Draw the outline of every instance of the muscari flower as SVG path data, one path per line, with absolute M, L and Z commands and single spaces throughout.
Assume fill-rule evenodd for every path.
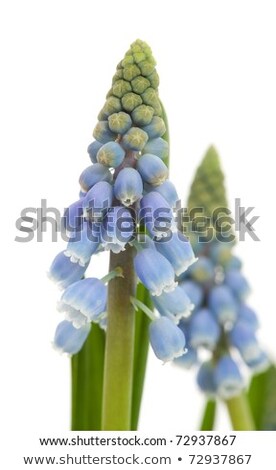
M 97 154 L 97 161 L 102 164 L 108 167 L 112 167 L 115 168 L 119 166 L 123 161 L 125 156 L 125 152 L 124 150 L 119 143 L 115 142 L 111 141 L 113 142 L 108 142 L 103 145 L 99 150 Z
M 201 286 L 195 282 L 191 280 L 187 280 L 179 283 L 179 287 L 183 289 L 186 294 L 190 299 L 192 303 L 196 309 L 200 307 L 202 303 L 204 294 L 204 292 Z
M 151 236 L 157 239 L 164 237 L 168 237 L 171 233 L 177 230 L 172 210 L 170 206 L 163 196 L 155 191 L 151 191 L 142 197 L 140 202 L 139 221 L 145 225 Z
M 79 182 L 82 190 L 84 193 L 88 191 L 97 183 L 101 181 L 105 181 L 109 183 L 111 183 L 112 179 L 112 175 L 108 168 L 100 163 L 96 163 L 93 165 L 91 165 L 84 170 L 81 174 L 79 178 Z
M 236 320 L 237 316 L 237 305 L 235 300 L 230 289 L 225 285 L 216 286 L 210 291 L 208 303 L 210 309 L 214 314 L 219 323 L 223 325 L 229 322 L 232 323 Z
M 157 156 L 152 154 L 143 154 L 139 159 L 137 163 L 137 169 L 142 177 L 143 181 L 154 186 L 158 186 L 164 182 L 168 177 L 168 169 L 164 162 Z
M 214 265 L 211 260 L 204 256 L 200 256 L 197 263 L 193 266 L 191 267 L 190 274 L 191 276 L 194 280 L 202 283 L 212 281 L 214 277 L 215 273 L 215 269 Z
M 83 220 L 83 199 L 81 198 L 67 207 L 65 211 L 62 220 L 62 224 L 65 231 L 69 233 L 73 232 L 81 227 Z
M 134 259 L 134 265 L 137 275 L 140 280 L 150 292 L 154 296 L 160 296 L 164 290 L 164 292 L 169 292 L 174 290 L 177 285 L 173 268 L 167 259 L 161 254 L 155 250 L 148 248 L 146 248 L 137 253 Z
M 100 148 L 102 147 L 103 143 L 99 142 L 96 140 L 95 140 L 88 146 L 87 151 L 91 160 L 92 163 L 97 163 L 97 154 Z
M 179 197 L 175 187 L 171 181 L 167 179 L 165 182 L 157 186 L 148 186 L 148 192 L 153 191 L 155 191 L 159 193 L 167 202 L 171 207 L 175 207 L 176 206 L 176 202 L 179 201 Z
M 81 266 L 86 266 L 87 263 L 89 263 L 91 256 L 96 252 L 99 247 L 101 240 L 98 231 L 93 227 L 97 225 L 88 221 L 83 221 L 82 228 L 81 230 L 75 232 L 70 238 L 68 242 L 66 250 L 64 252 L 65 256 L 69 257 L 72 263 L 77 263 Z
M 186 353 L 174 359 L 174 364 L 181 367 L 186 369 L 190 369 L 197 364 L 198 360 L 198 354 L 196 349 L 192 348 L 190 344 L 186 343 L 187 347 Z
M 238 317 L 243 323 L 247 325 L 247 327 L 254 331 L 256 331 L 259 327 L 259 321 L 256 312 L 246 304 L 240 304 L 239 306 L 238 313 Z
M 231 357 L 230 355 L 223 355 L 219 360 L 215 367 L 214 374 L 214 381 L 216 386 L 217 392 L 220 397 L 224 399 L 229 399 L 240 394 L 244 387 L 244 382 L 239 369 L 235 361 Z
M 163 292 L 158 296 L 151 297 L 155 306 L 161 315 L 166 316 L 178 323 L 180 319 L 184 318 L 189 316 L 194 307 L 190 299 L 183 290 L 177 285 L 174 290 L 170 292 Z
M 238 320 L 230 332 L 229 337 L 232 345 L 236 347 L 240 353 L 245 362 L 249 363 L 253 362 L 260 357 L 260 347 L 259 343 L 256 338 L 254 330 L 248 327 L 248 325 L 241 320 Z
M 225 276 L 225 284 L 230 288 L 233 293 L 238 299 L 239 301 L 243 301 L 247 298 L 250 291 L 249 285 L 246 279 L 238 269 L 230 269 L 232 270 L 227 270 Z
M 65 289 L 67 287 L 71 284 L 81 279 L 84 275 L 88 265 L 88 263 L 85 265 L 81 265 L 77 263 L 72 263 L 69 257 L 65 255 L 64 251 L 58 254 L 54 259 L 51 265 L 48 273 L 48 277 L 61 289 Z
M 209 350 L 214 350 L 217 344 L 218 340 L 220 336 L 220 328 L 218 324 L 212 315 L 212 313 L 206 308 L 202 308 L 195 313 L 190 320 L 189 325 L 190 342 L 191 346 L 195 348 L 204 347 Z
M 83 279 L 87 267 L 93 255 L 107 249 L 117 253 L 132 245 L 138 250 L 134 260 L 134 267 L 138 277 L 154 298 L 161 317 L 152 324 L 150 337 L 157 356 L 166 361 L 183 353 L 185 342 L 184 333 L 174 324 L 190 312 L 193 306 L 184 290 L 177 287 L 176 274 L 182 272 L 195 260 L 190 244 L 184 237 L 174 235 L 172 240 L 158 248 L 155 242 L 177 231 L 172 209 L 178 199 L 176 189 L 168 179 L 168 169 L 164 162 L 168 155 L 169 148 L 164 136 L 166 129 L 157 89 L 159 81 L 149 47 L 139 39 L 131 47 L 124 59 L 119 64 L 105 103 L 98 116 L 98 121 L 93 132 L 94 141 L 87 148 L 92 165 L 84 169 L 80 176 L 80 199 L 67 208 L 64 218 L 64 225 L 69 234 L 67 249 L 54 260 L 50 270 L 50 275 L 64 291 L 57 308 L 65 314 L 66 320 L 59 325 L 55 341 L 60 349 L 74 355 L 81 347 L 92 322 L 97 322 L 101 327 L 106 328 L 106 304 L 107 288 L 103 282 L 95 278 Z
M 161 317 L 151 323 L 149 328 L 150 342 L 155 354 L 158 358 L 164 362 L 170 361 L 177 357 L 183 355 L 185 351 L 185 338 L 183 333 L 179 327 L 167 317 Z
M 92 321 L 96 322 L 100 315 L 105 311 L 107 299 L 107 287 L 103 282 L 95 278 L 85 278 L 70 285 L 64 291 L 58 304 L 58 310 L 65 314 L 65 318 L 72 323 L 75 328 L 79 328 Z
M 210 396 L 214 396 L 216 394 L 217 388 L 215 381 L 215 376 L 214 372 L 215 370 L 213 362 L 210 360 L 211 361 L 206 361 L 201 364 L 198 370 L 197 375 L 197 383 L 200 389 L 205 393 Z
M 117 206 L 109 209 L 108 213 L 107 213 L 101 228 L 101 242 L 104 249 L 109 249 L 115 253 L 118 253 L 124 250 L 127 243 L 130 242 L 133 236 L 134 228 L 134 223 L 133 218 L 131 212 L 126 208 L 121 206 Z
M 164 160 L 168 157 L 169 152 L 169 148 L 168 143 L 167 141 L 160 137 L 148 140 L 146 144 L 143 149 L 143 153 L 152 154 L 153 154 Z
M 175 271 L 175 274 L 178 276 L 187 270 L 189 266 L 193 264 L 196 260 L 195 256 L 190 243 L 186 237 L 182 233 L 178 231 L 179 232 L 170 233 L 168 237 L 162 238 L 154 243 L 157 251 L 167 258 L 172 265 Z
M 139 173 L 136 169 L 132 168 L 124 168 L 119 172 L 114 184 L 114 194 L 117 199 L 124 205 L 128 207 L 129 206 L 134 205 L 132 204 L 142 198 L 143 191 L 143 182 L 141 177 Z
M 85 213 L 89 216 L 92 221 L 101 221 L 106 213 L 108 209 L 112 205 L 113 193 L 113 189 L 111 184 L 105 181 L 100 181 L 93 186 L 87 193 L 82 202 L 82 206 Z
M 91 325 L 92 324 L 88 323 L 83 326 L 79 328 L 75 328 L 70 321 L 65 320 L 58 324 L 54 337 L 54 345 L 55 349 L 63 353 L 66 353 L 72 355 L 78 353 L 81 349 L 88 336 L 91 329 Z

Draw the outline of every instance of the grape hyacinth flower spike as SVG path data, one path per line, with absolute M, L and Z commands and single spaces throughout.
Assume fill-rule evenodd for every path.
M 227 204 L 219 158 L 215 149 L 211 147 L 207 152 L 195 175 L 188 202 L 188 211 L 198 208 L 204 209 L 203 215 L 209 219 L 213 224 L 206 234 L 192 232 L 189 226 L 185 227 L 190 236 L 194 250 L 198 260 L 190 269 L 178 278 L 180 288 L 184 289 L 195 306 L 189 319 L 182 318 L 178 326 L 183 329 L 186 335 L 188 351 L 196 352 L 194 364 L 198 366 L 197 381 L 200 389 L 209 397 L 222 399 L 226 402 L 234 428 L 248 430 L 254 427 L 248 404 L 244 397 L 244 392 L 246 383 L 242 375 L 242 370 L 246 365 L 253 373 L 263 371 L 269 366 L 269 360 L 262 348 L 256 335 L 259 324 L 256 314 L 246 303 L 249 292 L 249 285 L 241 270 L 241 262 L 233 253 L 235 242 L 235 237 L 232 231 L 219 231 L 219 227 L 223 227 L 216 218 L 220 207 L 220 212 L 227 208 Z M 185 360 L 185 355 L 183 360 L 176 360 L 175 363 L 183 367 L 191 368 L 191 362 Z M 208 238 L 212 229 L 213 236 Z
M 93 133 L 94 140 L 89 144 L 87 151 L 91 162 L 82 172 L 79 178 L 80 188 L 79 199 L 68 207 L 64 215 L 64 225 L 69 237 L 67 247 L 55 259 L 50 269 L 50 276 L 63 291 L 58 308 L 65 318 L 57 327 L 54 342 L 57 349 L 72 355 L 72 371 L 73 429 L 136 430 L 141 398 L 141 378 L 144 374 L 147 344 L 149 340 L 157 357 L 166 363 L 185 353 L 185 331 L 177 325 L 180 321 L 190 315 L 193 305 L 184 289 L 179 287 L 177 276 L 182 275 L 196 259 L 189 241 L 178 230 L 174 218 L 173 207 L 179 197 L 174 186 L 168 179 L 168 166 L 169 146 L 166 135 L 166 116 L 158 94 L 159 80 L 151 50 L 142 40 L 136 40 L 118 65 Z M 103 251 L 108 251 L 110 255 L 109 273 L 102 279 L 86 276 L 87 270 L 93 270 L 93 259 L 96 254 L 100 256 Z M 141 342 L 135 345 L 135 332 L 138 320 L 145 311 L 150 318 L 140 327 Z M 90 402 L 89 410 L 83 408 L 88 395 Z M 134 358 L 134 343 L 137 352 Z

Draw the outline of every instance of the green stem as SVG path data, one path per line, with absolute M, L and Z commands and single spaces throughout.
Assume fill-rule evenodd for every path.
M 91 331 L 81 351 L 72 357 L 71 362 L 72 386 L 72 407 L 71 430 L 100 430 L 101 426 L 102 391 L 103 383 L 103 371 L 104 353 L 105 335 L 98 325 L 93 324 Z
M 216 412 L 216 403 L 215 399 L 207 399 L 202 420 L 200 427 L 201 432 L 202 431 L 210 431 L 214 429 L 215 420 Z
M 133 264 L 133 257 L 134 249 L 128 245 L 126 250 L 118 254 L 110 253 L 110 272 L 120 266 L 122 268 L 124 278 L 116 277 L 109 282 L 108 291 L 108 322 L 106 336 L 103 397 L 102 426 L 102 430 L 130 430 L 131 426 L 131 421 L 133 358 L 134 352 L 134 329 L 135 321 L 134 308 L 130 301 L 130 297 L 135 295 L 135 286 L 136 282 Z
M 227 406 L 233 429 L 239 431 L 246 431 L 255 430 L 255 426 L 249 405 L 246 396 L 243 394 L 239 395 L 230 399 L 225 402 Z
M 144 384 L 148 353 L 149 343 L 148 330 L 150 322 L 149 318 L 142 310 L 138 309 L 136 313 L 135 336 L 134 370 L 133 377 L 133 385 L 132 408 L 131 430 L 137 430 Z M 136 297 L 138 298 L 146 305 L 150 308 L 152 308 L 152 302 L 148 291 L 140 282 L 137 287 Z

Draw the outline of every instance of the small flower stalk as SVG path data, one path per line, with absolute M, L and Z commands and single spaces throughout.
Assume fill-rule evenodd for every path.
M 106 338 L 103 395 L 102 424 L 100 429 L 115 430 L 130 430 L 132 402 L 135 323 L 135 298 L 138 283 L 142 283 L 156 309 L 151 317 L 148 335 L 154 352 L 161 361 L 167 362 L 186 353 L 185 322 L 196 304 L 182 286 L 181 277 L 196 259 L 189 241 L 178 229 L 174 219 L 173 208 L 178 198 L 175 187 L 168 179 L 168 163 L 169 146 L 165 136 L 167 128 L 163 107 L 158 94 L 159 80 L 150 48 L 144 42 L 136 40 L 118 66 L 104 104 L 93 132 L 94 139 L 87 148 L 91 164 L 83 170 L 79 178 L 80 190 L 78 199 L 70 205 L 64 215 L 64 228 L 68 236 L 68 244 L 64 251 L 57 255 L 51 266 L 49 276 L 63 290 L 57 308 L 65 317 L 58 326 L 54 338 L 55 348 L 72 355 L 81 351 L 95 324 L 103 329 Z M 110 273 L 120 273 L 107 282 L 108 276 L 101 280 L 87 274 L 93 255 L 106 251 L 110 251 Z M 194 330 L 204 333 L 205 314 Z M 256 361 L 256 355 L 249 355 L 249 345 L 245 353 L 247 361 Z M 212 331 L 206 341 L 213 345 L 216 334 Z M 228 282 L 238 290 L 237 279 L 231 277 Z M 222 317 L 226 318 L 230 307 L 226 306 Z

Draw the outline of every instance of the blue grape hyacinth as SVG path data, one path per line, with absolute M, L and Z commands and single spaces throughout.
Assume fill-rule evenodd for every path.
M 63 222 L 68 238 L 67 248 L 55 258 L 50 270 L 50 276 L 63 291 L 57 310 L 65 314 L 65 320 L 57 328 L 54 342 L 59 349 L 72 354 L 80 350 L 89 332 L 88 326 L 93 322 L 105 327 L 108 322 L 106 311 L 108 274 L 104 279 L 84 278 L 92 256 L 106 250 L 116 254 L 131 247 L 137 250 L 134 259 L 134 266 L 138 279 L 150 293 L 160 315 L 151 323 L 149 335 L 155 354 L 163 361 L 171 360 L 184 352 L 185 340 L 183 331 L 177 325 L 182 318 L 190 314 L 193 305 L 185 291 L 179 288 L 177 278 L 196 260 L 190 242 L 178 230 L 174 219 L 173 208 L 178 198 L 176 189 L 168 179 L 167 161 L 169 149 L 165 136 L 166 126 L 158 91 L 159 80 L 150 48 L 144 42 L 137 40 L 119 64 L 104 105 L 98 116 L 98 121 L 93 132 L 94 141 L 89 144 L 87 151 L 92 163 L 82 171 L 79 178 L 80 188 L 79 199 L 69 206 L 64 215 Z
M 213 224 L 213 238 L 204 238 L 200 232 L 189 232 L 193 248 L 198 260 L 184 274 L 178 277 L 178 288 L 183 289 L 190 298 L 195 307 L 189 319 L 181 318 L 179 326 L 185 332 L 186 340 L 186 346 L 191 352 L 189 356 L 178 359 L 174 362 L 183 367 L 190 368 L 194 365 L 198 367 L 197 382 L 201 390 L 208 395 L 213 396 L 217 395 L 222 399 L 227 400 L 240 394 L 244 388 L 246 383 L 243 377 L 243 370 L 247 367 L 254 373 L 261 372 L 269 366 L 269 360 L 257 337 L 257 332 L 259 325 L 257 316 L 253 309 L 246 303 L 250 290 L 248 282 L 242 272 L 242 264 L 239 258 L 233 254 L 235 243 L 235 237 L 232 231 L 223 237 Z M 223 185 L 223 176 L 220 169 L 219 162 L 215 149 L 211 146 L 197 171 L 192 187 L 188 205 L 190 209 L 203 207 L 206 216 L 214 222 L 212 215 L 217 207 L 226 207 L 225 191 Z

